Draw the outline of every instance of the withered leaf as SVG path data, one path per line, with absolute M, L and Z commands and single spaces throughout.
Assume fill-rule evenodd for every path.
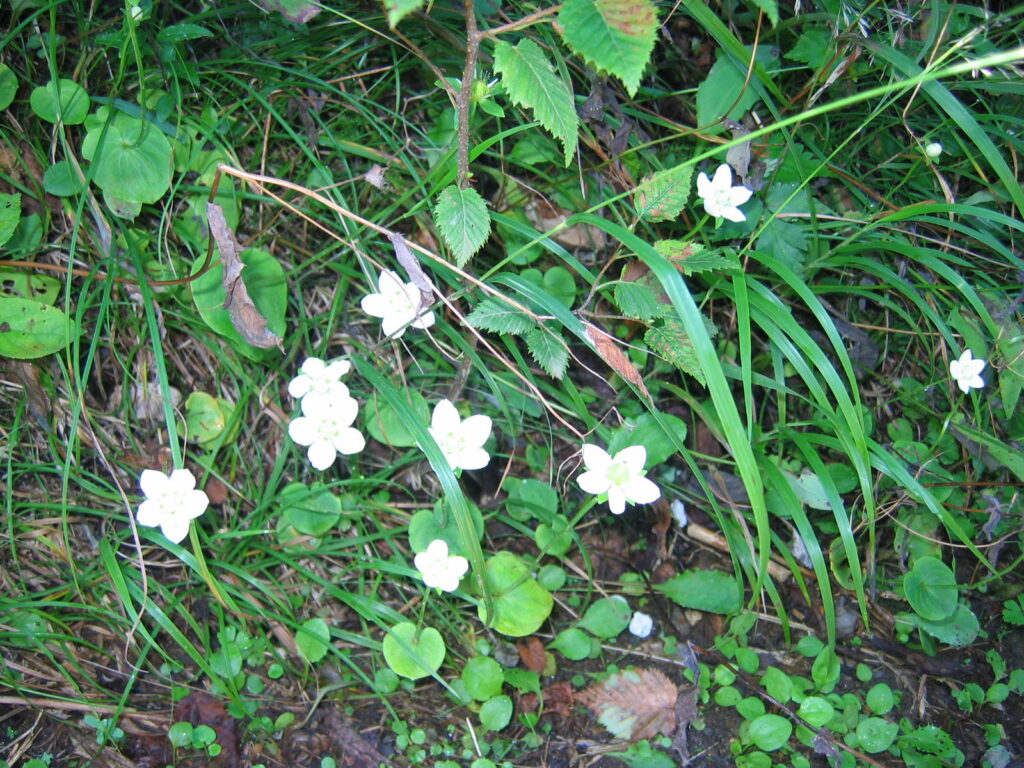
M 525 667 L 538 674 L 543 674 L 547 661 L 547 655 L 542 641 L 535 636 L 518 639 L 516 645 L 521 660 Z
M 544 702 L 546 711 L 551 712 L 563 718 L 568 718 L 571 714 L 571 708 L 575 698 L 574 692 L 570 681 L 560 681 L 547 686 L 544 690 Z
M 406 243 L 405 238 L 395 233 L 389 233 L 388 236 L 395 250 L 396 258 L 420 293 L 420 309 L 427 309 L 433 302 L 433 284 L 423 270 L 419 262 Z
M 650 395 L 638 370 L 621 350 L 618 341 L 591 323 L 584 321 L 585 335 L 601 358 L 621 377 L 635 386 L 646 398 L 650 399 Z
M 267 320 L 256 308 L 249 294 L 242 277 L 243 264 L 241 260 L 242 248 L 228 226 L 221 207 L 214 203 L 207 203 L 208 218 L 211 234 L 218 247 L 223 267 L 223 275 L 222 282 L 226 296 L 224 308 L 228 310 L 233 325 L 247 343 L 259 348 L 282 347 L 282 339 L 267 327 Z
M 576 698 L 591 710 L 602 725 L 618 738 L 630 740 L 650 739 L 660 733 L 670 737 L 675 731 L 677 723 L 676 708 L 678 689 L 660 670 L 639 668 L 622 671 L 579 693 Z

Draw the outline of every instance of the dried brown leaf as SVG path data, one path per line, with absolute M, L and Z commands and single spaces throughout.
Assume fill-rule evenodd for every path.
M 677 725 L 676 708 L 678 689 L 660 670 L 639 668 L 620 672 L 578 694 L 577 699 L 589 708 L 600 723 L 618 738 L 633 740 L 652 738 L 658 734 L 670 736 L 674 733 Z
M 228 226 L 220 206 L 214 203 L 208 203 L 207 208 L 209 225 L 211 234 L 218 247 L 223 267 L 223 276 L 222 281 L 226 296 L 224 308 L 228 310 L 233 325 L 247 343 L 259 348 L 282 347 L 282 339 L 267 327 L 267 322 L 254 305 L 242 278 L 243 263 L 241 259 L 242 248 Z
M 544 700 L 545 710 L 564 718 L 570 717 L 572 713 L 571 708 L 575 700 L 575 695 L 570 681 L 560 681 L 547 686 L 544 690 Z
M 524 665 L 533 672 L 540 674 L 544 672 L 547 657 L 543 642 L 535 636 L 519 639 L 516 643 L 520 658 Z
M 600 357 L 622 378 L 635 386 L 646 398 L 650 399 L 650 395 L 644 383 L 640 373 L 620 348 L 618 340 L 608 334 L 591 323 L 584 321 L 585 331 L 586 336 Z

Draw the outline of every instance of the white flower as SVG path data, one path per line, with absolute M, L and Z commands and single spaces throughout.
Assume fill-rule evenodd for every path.
M 489 463 L 489 454 L 482 448 L 490 435 L 493 421 L 486 415 L 472 415 L 463 421 L 454 405 L 448 399 L 442 399 L 434 408 L 429 432 L 444 454 L 452 469 L 464 469 L 471 470 L 483 468 Z
M 927 144 L 924 148 L 924 154 L 930 159 L 938 159 L 941 155 L 944 149 L 941 143 L 935 142 Z
M 131 17 L 134 21 L 138 21 L 142 19 L 144 12 L 142 8 L 138 5 L 132 5 L 130 9 L 130 13 Z
M 468 570 L 469 565 L 467 559 L 458 555 L 449 555 L 447 543 L 443 540 L 437 539 L 432 541 L 426 550 L 416 555 L 414 559 L 414 564 L 421 574 L 424 582 L 428 588 L 437 588 L 447 592 L 451 592 L 458 588 L 459 582 Z
M 291 421 L 288 428 L 289 435 L 297 443 L 308 447 L 308 459 L 315 469 L 324 470 L 332 465 L 338 453 L 345 454 L 359 453 L 365 446 L 365 438 L 359 431 L 351 427 L 358 412 L 358 403 L 351 397 L 332 399 L 316 396 L 308 396 L 302 399 L 301 408 L 303 415 Z
M 968 349 L 963 352 L 960 358 L 951 362 L 949 368 L 950 374 L 955 380 L 962 392 L 967 393 L 973 388 L 982 388 L 986 382 L 979 375 L 986 365 L 985 360 L 973 358 L 972 350 Z
M 730 166 L 722 163 L 710 180 L 705 173 L 701 172 L 698 177 L 697 184 L 698 196 L 703 199 L 703 206 L 708 214 L 717 218 L 722 217 L 734 222 L 742 222 L 747 219 L 738 206 L 748 201 L 752 194 L 751 190 L 742 186 L 732 186 L 732 172 Z
M 577 478 L 577 485 L 587 493 L 598 495 L 606 493 L 609 506 L 612 514 L 622 514 L 627 503 L 644 504 L 656 501 L 660 496 L 660 491 L 656 485 L 644 476 L 643 468 L 646 461 L 646 448 L 640 445 L 627 447 L 612 457 L 597 445 L 585 444 L 582 450 L 584 464 L 587 470 Z
M 330 399 L 343 399 L 349 395 L 348 387 L 339 380 L 351 370 L 351 363 L 346 360 L 335 360 L 329 363 L 317 358 L 309 357 L 302 363 L 299 374 L 288 383 L 288 392 L 292 397 L 300 399 L 308 394 L 312 394 Z
M 642 612 L 637 611 L 633 615 L 628 627 L 630 633 L 639 638 L 645 638 L 649 636 L 653 629 L 653 619 L 648 615 Z
M 147 499 L 139 505 L 136 519 L 139 524 L 148 527 L 160 527 L 165 537 L 176 544 L 182 541 L 188 533 L 191 520 L 203 514 L 209 503 L 206 493 L 195 488 L 196 478 L 188 469 L 176 469 L 168 475 L 155 470 L 146 469 L 140 475 L 140 487 Z
M 378 293 L 369 294 L 361 300 L 361 308 L 367 315 L 382 318 L 382 330 L 385 336 L 401 337 L 407 326 L 424 329 L 433 325 L 435 320 L 433 312 L 429 311 L 420 314 L 421 293 L 413 282 L 403 283 L 398 275 L 390 270 L 383 270 L 380 274 L 378 282 Z

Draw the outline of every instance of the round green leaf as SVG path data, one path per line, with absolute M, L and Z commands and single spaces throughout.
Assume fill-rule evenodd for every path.
M 538 582 L 546 589 L 553 592 L 562 588 L 566 582 L 567 576 L 565 569 L 558 565 L 550 564 L 542 567 L 537 575 Z
M 881 752 L 889 748 L 897 736 L 899 729 L 898 725 L 877 717 L 861 719 L 856 728 L 856 734 L 861 749 L 870 754 Z
M 715 691 L 714 700 L 717 705 L 724 707 L 731 707 L 737 705 L 743 698 L 741 692 L 734 686 L 730 685 L 726 685 L 719 688 Z
M 971 644 L 976 638 L 980 631 L 979 621 L 973 612 L 965 605 L 959 604 L 951 616 L 941 621 L 929 621 L 917 616 L 906 614 L 899 615 L 909 617 L 910 621 L 933 636 L 941 642 L 952 646 L 963 647 Z
M 180 748 L 185 748 L 191 746 L 193 731 L 193 725 L 188 722 L 176 722 L 167 730 L 167 737 L 173 747 Z
M 565 306 L 571 308 L 576 299 L 577 287 L 572 273 L 564 267 L 554 266 L 544 272 L 542 283 L 543 288 L 553 297 Z
M 417 443 L 413 431 L 407 426 L 405 420 L 388 404 L 386 400 L 375 393 L 366 403 L 363 408 L 363 421 L 370 436 L 383 444 L 397 448 L 414 447 Z M 425 425 L 430 422 L 430 410 L 425 398 L 418 390 L 406 389 L 407 404 Z
M 280 493 L 281 512 L 286 522 L 300 534 L 316 537 L 321 537 L 336 526 L 342 513 L 341 499 L 328 489 L 318 484 L 310 486 L 298 482 L 287 485 Z
M 485 702 L 480 708 L 480 720 L 485 729 L 489 731 L 500 731 L 508 725 L 511 719 L 513 711 L 513 704 L 511 698 L 506 695 L 498 695 Z
M 495 616 L 489 617 L 486 601 L 481 600 L 478 606 L 478 617 L 487 625 L 504 634 L 515 637 L 529 635 L 536 631 L 547 618 L 553 608 L 553 598 L 532 576 L 528 567 L 515 555 L 509 552 L 498 552 L 486 561 L 484 576 L 493 599 Z
M 735 706 L 738 714 L 747 720 L 753 720 L 761 716 L 765 713 L 765 706 L 763 701 L 759 698 L 755 696 L 748 696 L 737 702 Z
M 393 626 L 383 640 L 383 652 L 385 660 L 394 672 L 400 676 L 412 679 L 417 679 L 428 676 L 439 669 L 445 657 L 446 647 L 441 634 L 434 628 L 426 627 L 418 631 L 416 625 L 410 622 L 404 622 Z
M 886 683 L 878 683 L 869 690 L 866 696 L 866 702 L 867 706 L 874 714 L 883 715 L 891 711 L 895 703 L 895 697 L 891 688 Z
M 557 634 L 550 646 L 570 660 L 577 661 L 587 658 L 591 649 L 591 638 L 582 630 L 574 627 L 562 631 Z
M 797 714 L 810 725 L 816 727 L 822 727 L 834 717 L 835 713 L 834 708 L 830 702 L 824 698 L 815 696 L 809 696 L 802 701 Z
M 71 80 L 62 78 L 56 81 L 50 81 L 45 85 L 34 88 L 30 96 L 30 106 L 39 117 L 48 122 L 55 124 L 62 120 L 65 125 L 74 125 L 84 122 L 88 114 L 90 102 L 88 94 L 81 86 Z
M 572 530 L 569 522 L 563 515 L 557 515 L 552 520 L 550 524 L 546 523 L 539 524 L 534 535 L 534 539 L 537 546 L 542 553 L 555 557 L 560 557 L 566 554 L 573 545 L 573 539 Z
M 330 631 L 325 621 L 319 617 L 309 619 L 302 624 L 295 637 L 297 649 L 306 661 L 311 664 L 318 662 L 326 655 L 330 641 Z
M 940 621 L 953 615 L 958 603 L 958 589 L 955 576 L 950 568 L 937 557 L 926 556 L 916 560 L 912 569 L 904 578 L 904 592 L 913 610 L 922 618 L 929 621 Z
M 234 411 L 234 406 L 223 398 L 217 398 L 207 393 L 198 391 L 190 394 L 185 403 L 186 410 L 185 423 L 189 439 L 194 440 L 205 448 L 209 448 L 221 438 Z M 241 423 L 236 421 L 229 434 L 224 436 L 224 443 L 231 441 L 240 432 Z
M 773 714 L 765 714 L 756 718 L 750 723 L 749 734 L 752 743 L 761 750 L 769 752 L 779 749 L 787 743 L 793 731 L 792 723 L 784 717 Z
M 772 698 L 783 704 L 787 703 L 792 697 L 793 685 L 790 676 L 777 667 L 769 667 L 761 679 L 761 684 Z
M 513 519 L 524 522 L 532 518 L 544 520 L 557 513 L 559 506 L 558 493 L 547 483 L 534 479 L 508 478 L 504 485 L 508 495 L 506 501 L 506 511 Z
M 0 63 L 0 110 L 7 109 L 14 100 L 18 86 L 17 78 L 8 65 Z
M 79 332 L 75 324 L 62 310 L 32 300 L 0 296 L 0 357 L 9 357 L 17 359 L 32 359 L 51 354 L 65 348 Z
M 85 179 L 71 165 L 68 161 L 64 160 L 56 163 L 46 170 L 43 179 L 44 190 L 49 194 L 59 197 L 68 197 L 79 193 L 85 189 L 86 185 Z
M 579 623 L 580 627 L 590 632 L 596 636 L 605 639 L 617 636 L 628 626 L 632 616 L 632 610 L 625 601 L 613 598 L 601 598 L 590 605 Z
M 500 694 L 501 689 L 504 682 L 504 675 L 501 665 L 492 658 L 484 656 L 478 656 L 469 660 L 463 669 L 461 676 L 466 686 L 467 691 L 475 700 L 484 701 Z
M 166 193 L 170 186 L 172 149 L 168 138 L 150 122 L 118 113 L 110 120 L 91 129 L 83 140 L 82 155 L 95 165 L 93 179 L 100 188 L 123 201 L 131 203 L 154 203 Z

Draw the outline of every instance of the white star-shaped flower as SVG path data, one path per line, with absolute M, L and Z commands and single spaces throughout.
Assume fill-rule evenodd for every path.
M 426 550 L 416 555 L 413 562 L 420 572 L 424 582 L 428 588 L 437 588 L 447 592 L 451 592 L 458 588 L 461 578 L 467 573 L 469 566 L 467 559 L 458 555 L 449 555 L 447 543 L 443 540 L 437 539 L 432 541 Z
M 342 399 L 349 396 L 348 387 L 340 381 L 341 377 L 347 374 L 351 369 L 351 363 L 346 360 L 335 360 L 329 363 L 318 358 L 310 357 L 302 363 L 299 374 L 288 383 L 288 392 L 292 397 L 300 399 L 308 395 L 316 395 L 331 399 Z
M 308 447 L 307 456 L 312 466 L 320 471 L 331 467 L 338 453 L 348 455 L 360 452 L 365 446 L 365 437 L 352 426 L 358 412 L 358 404 L 354 398 L 348 397 L 332 399 L 312 395 L 303 398 L 301 405 L 302 416 L 291 421 L 288 428 L 289 435 L 298 444 Z
M 646 461 L 646 448 L 640 445 L 624 448 L 613 457 L 597 445 L 585 444 L 582 450 L 584 464 L 587 470 L 577 478 L 577 483 L 583 491 L 596 495 L 606 494 L 610 510 L 614 514 L 623 514 L 627 503 L 634 504 L 652 503 L 660 497 L 660 489 L 650 480 L 644 477 L 644 465 Z
M 147 469 L 142 471 L 139 484 L 146 498 L 139 506 L 136 517 L 138 523 L 143 526 L 160 528 L 166 538 L 175 543 L 182 541 L 188 533 L 191 520 L 201 516 L 208 506 L 209 500 L 205 492 L 195 488 L 196 478 L 188 469 L 177 469 L 167 475 L 159 471 Z
M 448 399 L 442 399 L 434 408 L 429 432 L 440 447 L 451 467 L 457 469 L 475 470 L 485 467 L 489 462 L 489 455 L 483 446 L 491 434 L 492 420 L 486 415 L 471 415 L 463 421 L 455 407 Z
M 747 219 L 738 206 L 748 201 L 753 193 L 746 186 L 732 186 L 732 171 L 729 165 L 723 164 L 718 167 L 713 177 L 709 179 L 707 175 L 702 172 L 698 175 L 697 184 L 698 196 L 703 199 L 703 205 L 706 212 L 710 215 L 717 218 L 721 217 L 733 222 L 742 222 Z
M 633 614 L 628 627 L 630 633 L 639 638 L 647 638 L 651 634 L 654 625 L 652 617 L 642 612 L 638 611 Z
M 407 327 L 426 329 L 434 324 L 435 319 L 433 311 L 420 312 L 421 294 L 413 282 L 403 283 L 397 274 L 390 270 L 383 270 L 380 274 L 378 282 L 378 293 L 369 294 L 362 299 L 360 305 L 365 314 L 382 319 L 382 332 L 387 336 L 401 337 Z
M 971 350 L 967 348 L 957 360 L 951 361 L 949 368 L 950 374 L 955 380 L 962 392 L 967 393 L 973 388 L 981 388 L 986 384 L 979 374 L 986 367 L 986 361 L 982 359 L 975 359 Z

